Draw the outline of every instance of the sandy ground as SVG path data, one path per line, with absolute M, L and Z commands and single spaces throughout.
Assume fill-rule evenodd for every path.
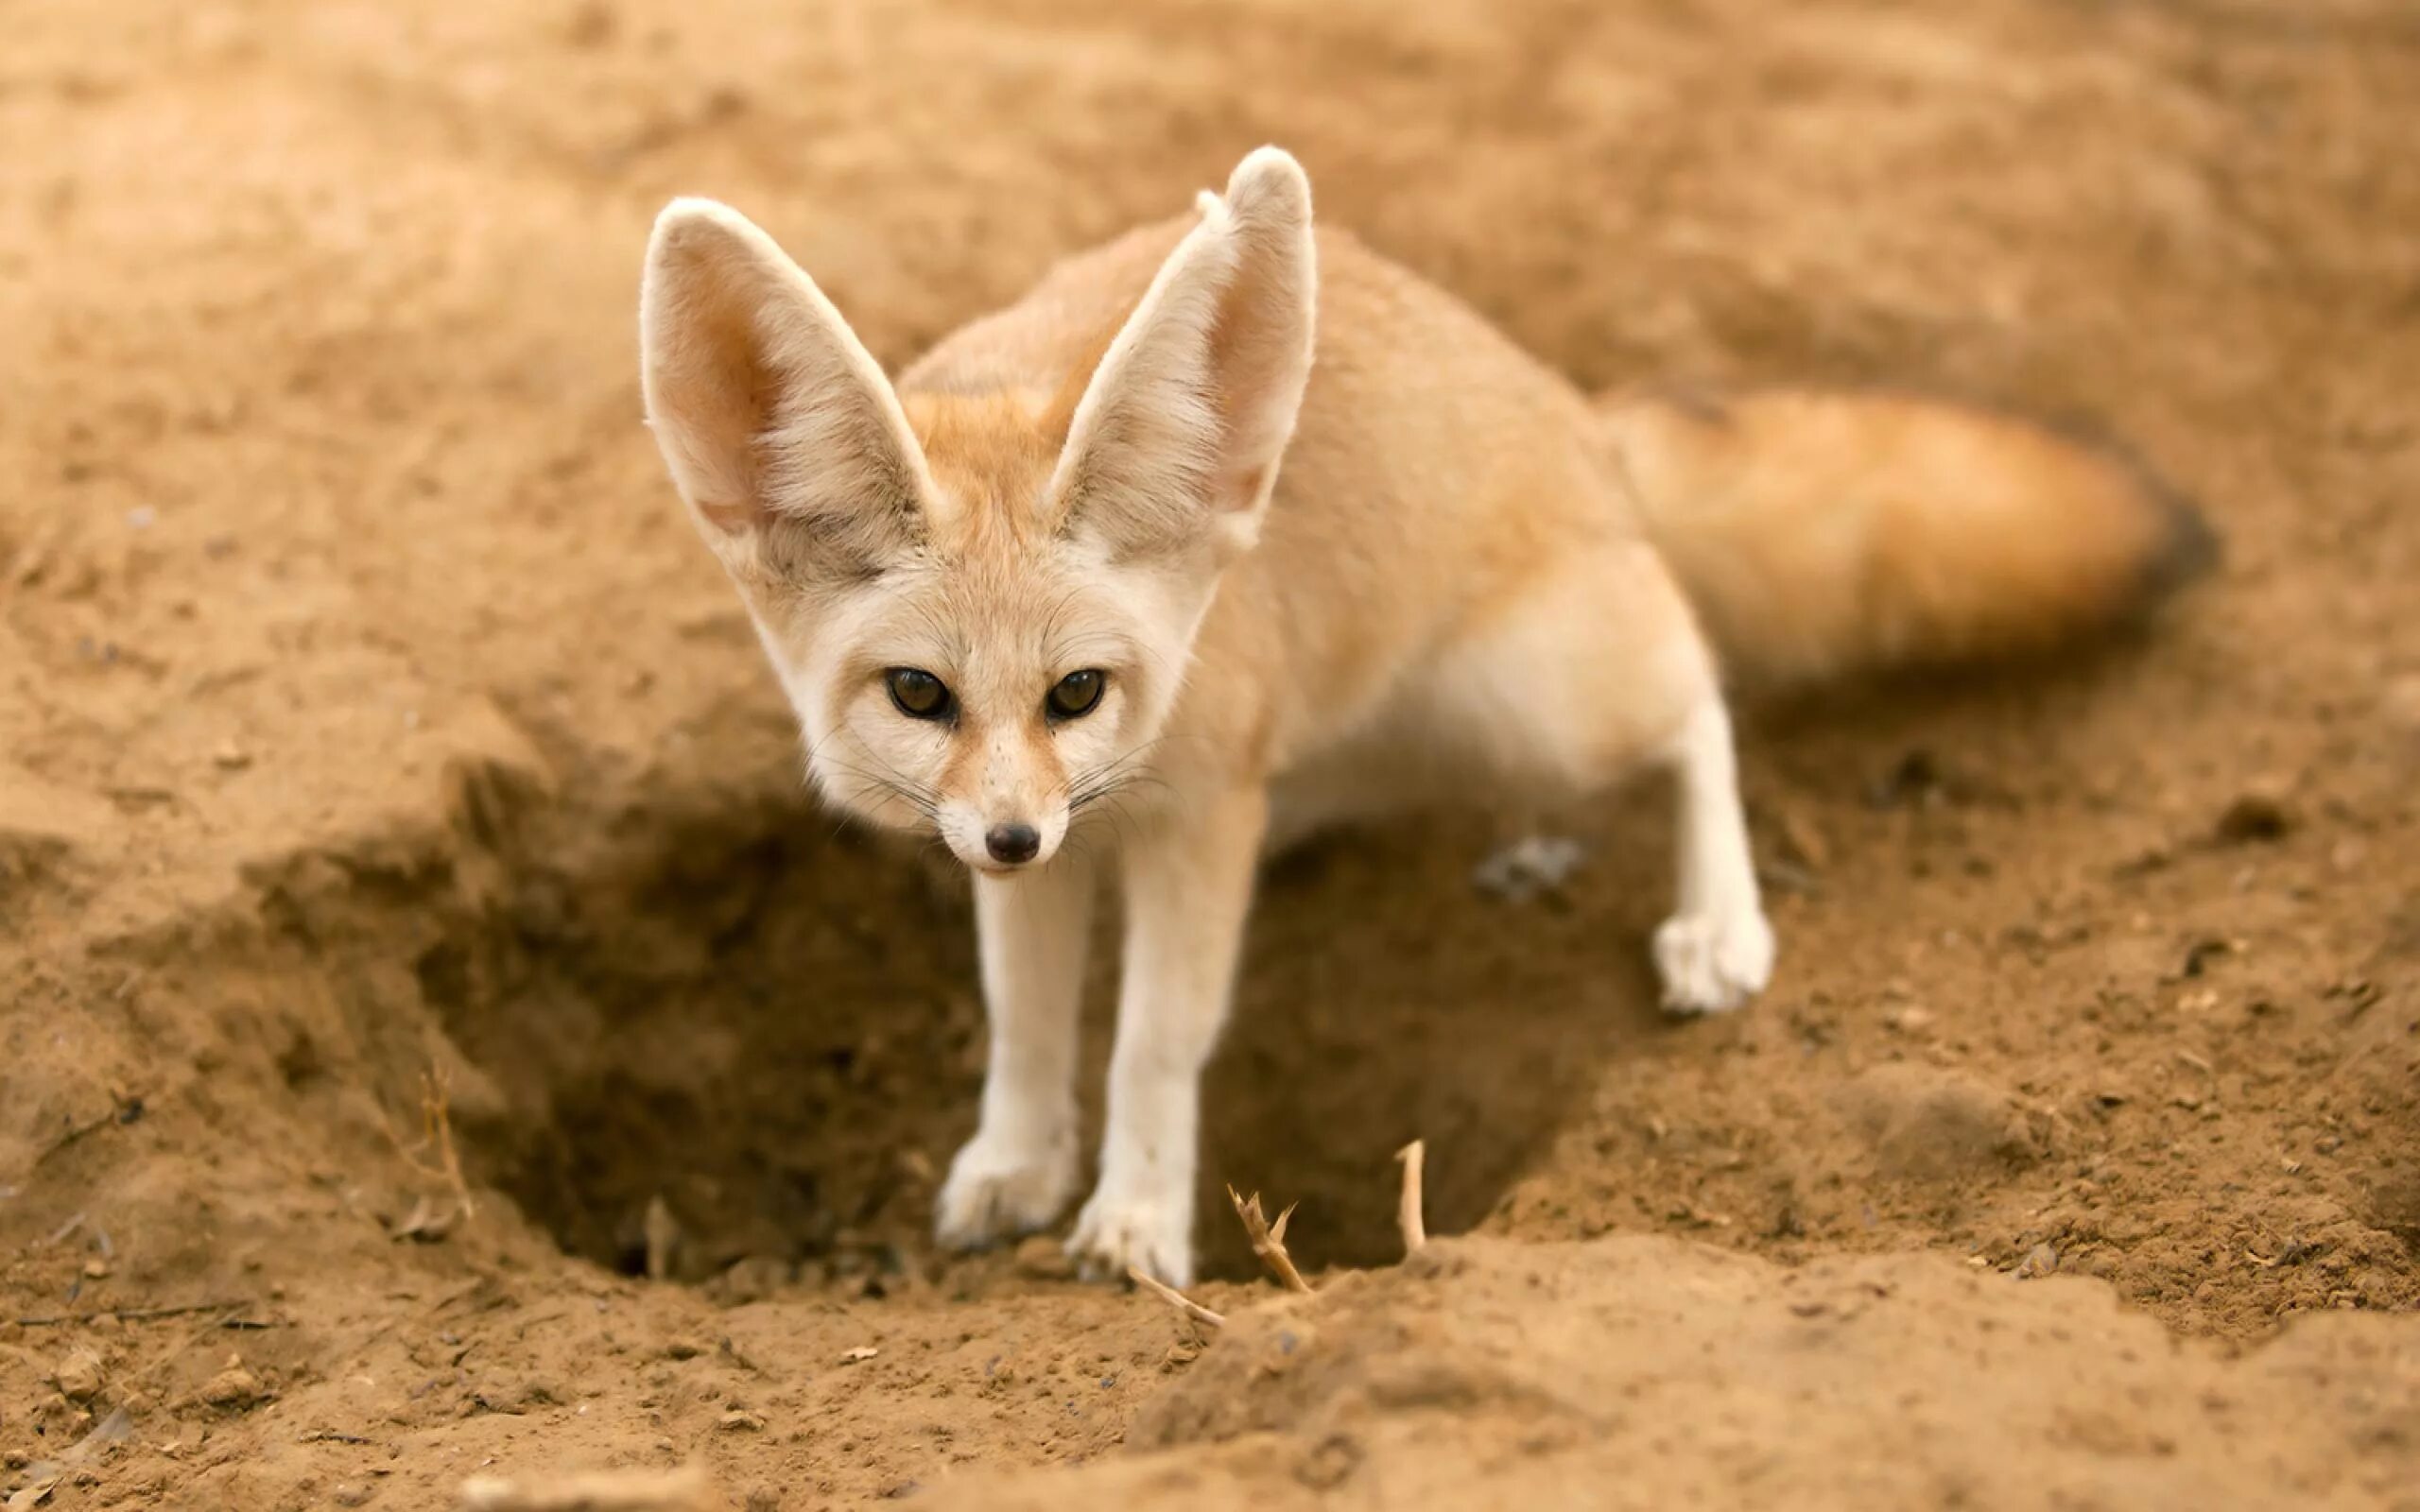
M 16 8 L 0 69 L 0 1496 L 9 1507 L 447 1507 L 468 1475 L 700 1467 L 700 1506 L 805 1509 L 913 1493 L 957 1504 L 1842 1505 L 2420 1505 L 2420 158 L 2409 150 L 2420 27 L 2397 3 L 1967 4 L 1167 3 L 140 5 Z M 1771 996 L 1731 1021 L 1662 1022 L 1642 960 L 1670 835 L 1651 792 L 1562 816 L 1589 860 L 1559 893 L 1514 905 L 1469 885 L 1492 833 L 1481 816 L 1337 838 L 1271 870 L 1235 1030 L 1213 1074 L 1205 1177 L 1300 1203 L 1293 1238 L 1324 1295 L 1280 1299 L 1217 1209 L 1202 1225 L 1225 1332 L 1058 1275 L 1048 1248 L 949 1261 L 923 1236 L 934 1176 L 971 1125 L 982 1027 L 959 889 L 807 807 L 786 711 L 637 422 L 631 314 L 644 228 L 671 193 L 728 198 L 780 234 L 892 363 L 1087 241 L 1177 207 L 1266 138 L 1306 160 L 1325 215 L 1458 291 L 1586 386 L 1650 376 L 1893 380 L 2095 416 L 2135 438 L 2209 506 L 2229 560 L 2144 643 L 2041 676 L 1822 698 L 1750 719 L 1746 775 L 1786 954 Z M 1399 1265 L 1392 1150 L 1426 1139 L 1434 1248 Z M 441 1082 L 470 1210 L 422 1143 L 427 1076 Z

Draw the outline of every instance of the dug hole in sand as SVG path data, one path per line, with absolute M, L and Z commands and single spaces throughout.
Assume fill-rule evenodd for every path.
M 0 764 L 0 1503 L 18 1507 L 416 1508 L 643 1496 L 758 1511 L 873 1502 L 1876 1506 L 2409 1505 L 2420 1478 L 2420 563 L 2409 243 L 2420 185 L 2401 164 L 2420 47 L 2394 9 L 2095 10 L 1998 0 L 1931 17 L 1875 7 L 1253 6 L 821 6 L 777 18 L 735 3 L 285 9 L 91 2 L 16 17 L 0 84 L 1 300 Z M 1202 1326 L 1152 1296 L 1076 1285 L 1046 1244 L 959 1260 L 925 1236 L 934 1180 L 972 1125 L 983 1039 L 965 902 L 945 869 L 844 833 L 800 793 L 791 719 L 639 428 L 631 310 L 646 225 L 674 193 L 714 192 L 782 235 L 888 364 L 1018 290 L 1054 255 L 1171 209 L 1270 138 L 1312 166 L 1322 215 L 1457 292 L 1592 390 L 1649 375 L 1897 380 L 2100 417 L 2190 485 L 2227 538 L 2227 567 L 2138 644 L 2046 673 L 1749 713 L 1744 778 L 1784 955 L 1774 991 L 1741 1016 L 1673 1026 L 1656 1012 L 1642 943 L 1664 909 L 1668 826 L 1651 791 L 1555 816 L 1582 864 L 1518 902 L 1471 885 L 1498 836 L 1478 817 L 1337 837 L 1270 870 L 1232 1032 L 1205 1089 Z M 1226 1199 L 1259 1192 L 1317 1295 L 1273 1288 Z M 1428 1246 L 1403 1263 L 1394 1151 L 1426 1141 Z

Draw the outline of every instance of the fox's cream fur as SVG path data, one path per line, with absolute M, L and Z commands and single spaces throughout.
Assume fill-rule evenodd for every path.
M 1261 853 L 1322 823 L 1481 792 L 1516 803 L 1571 798 L 1655 765 L 1678 776 L 1678 906 L 1651 941 L 1667 1005 L 1679 1013 L 1731 1009 L 1766 986 L 1773 957 L 1736 785 L 1730 722 L 1705 623 L 1743 670 L 1785 676 L 2020 647 L 2109 619 L 2139 603 L 2199 526 L 2115 458 L 1982 413 L 1877 396 L 1775 394 L 1720 404 L 1638 397 L 1598 408 L 1452 299 L 1337 232 L 1313 230 L 1308 181 L 1292 157 L 1264 147 L 1181 221 L 1147 228 L 1058 266 L 1018 305 L 971 324 L 890 382 L 811 280 L 737 213 L 687 199 L 662 214 L 648 257 L 641 321 L 647 410 L 676 484 L 743 598 L 804 730 L 810 778 L 833 803 L 873 822 L 936 833 L 972 869 L 992 1044 L 979 1124 L 939 1195 L 939 1235 L 968 1246 L 1051 1224 L 1079 1190 L 1076 1022 L 1098 865 L 1115 865 L 1126 905 L 1124 964 L 1098 1177 L 1071 1242 L 1093 1271 L 1189 1279 L 1200 1074 L 1223 1021 Z

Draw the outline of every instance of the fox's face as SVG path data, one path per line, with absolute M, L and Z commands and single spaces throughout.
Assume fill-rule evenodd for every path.
M 845 580 L 736 575 L 802 723 L 813 782 L 838 805 L 877 823 L 935 831 L 967 865 L 992 871 L 1049 860 L 1086 812 L 1106 813 L 1144 779 L 1217 575 L 1213 560 L 1119 561 L 1109 544 L 1079 531 L 1063 536 L 1037 529 L 1015 506 L 1041 496 L 1051 461 L 1035 421 L 1010 404 L 959 407 L 958 403 L 910 403 L 930 450 L 936 506 L 924 517 L 925 539 L 873 574 Z M 1026 450 L 1038 464 L 982 478 L 963 471 L 951 447 L 958 425 L 980 423 L 996 451 Z
M 682 493 L 738 590 L 802 723 L 811 779 L 831 800 L 872 822 L 935 833 L 968 866 L 994 872 L 1048 862 L 1081 822 L 1145 783 L 1220 572 L 1253 542 L 1310 365 L 1314 276 L 1307 187 L 1291 158 L 1267 151 L 1246 161 L 1223 199 L 1203 196 L 1201 215 L 1098 361 L 1054 391 L 898 395 L 821 293 L 760 231 L 722 206 L 680 200 L 658 220 L 642 301 L 642 339 L 649 419 Z

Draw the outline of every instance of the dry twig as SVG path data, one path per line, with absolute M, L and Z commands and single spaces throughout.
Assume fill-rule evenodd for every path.
M 417 1174 L 427 1179 L 444 1182 L 453 1191 L 464 1220 L 475 1216 L 475 1209 L 450 1126 L 449 1077 L 434 1065 L 421 1074 L 423 1136 L 416 1144 L 406 1145 L 389 1124 L 386 1130 L 401 1158 Z M 433 1149 L 436 1158 L 434 1163 L 418 1152 Z
M 18 1317 L 13 1321 L 20 1327 L 47 1327 L 84 1323 L 104 1315 L 122 1323 L 175 1317 L 203 1313 L 224 1313 L 230 1315 L 252 1305 L 248 1299 L 235 1299 L 170 1306 L 150 1307 L 118 1310 L 102 1308 L 83 1313 Z
M 1132 1281 L 1156 1295 L 1188 1317 L 1211 1327 L 1223 1328 L 1226 1320 L 1223 1315 L 1193 1301 L 1175 1289 L 1151 1277 L 1137 1266 L 1129 1265 L 1127 1274 Z
M 250 1304 L 242 1302 L 224 1304 L 224 1309 L 205 1317 L 186 1333 L 171 1348 L 151 1361 L 131 1378 L 132 1383 L 139 1384 L 152 1380 L 211 1332 L 223 1327 Z
M 1402 1187 L 1398 1211 L 1398 1220 L 1407 1256 L 1418 1251 L 1426 1242 L 1424 1214 L 1423 1181 L 1425 1143 L 1416 1138 L 1398 1152 L 1396 1158 L 1403 1166 Z
M 1264 1218 L 1257 1192 L 1247 1199 L 1230 1184 L 1228 1192 L 1255 1253 L 1287 1289 L 1306 1295 L 1314 1291 L 1296 1267 L 1285 1246 L 1284 1234 L 1294 1207 L 1290 1204 L 1272 1224 Z
M 644 1212 L 642 1228 L 645 1250 L 645 1272 L 650 1281 L 665 1281 L 672 1275 L 674 1250 L 682 1238 L 680 1227 L 661 1194 L 650 1195 Z
M 72 1126 L 38 1155 L 34 1162 L 36 1167 L 93 1134 L 121 1122 L 120 1110 L 113 1106 L 111 1111 L 82 1124 Z
M 693 1467 L 670 1472 L 612 1471 L 569 1478 L 545 1486 L 512 1483 L 484 1476 L 463 1485 L 460 1495 L 464 1512 L 702 1512 L 717 1504 L 703 1473 Z

